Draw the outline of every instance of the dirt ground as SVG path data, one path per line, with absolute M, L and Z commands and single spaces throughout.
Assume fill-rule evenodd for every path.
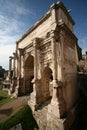
M 27 104 L 27 97 L 25 96 L 23 97 L 19 97 L 16 99 L 12 101 L 1 106 L 0 107 L 0 123 L 4 121 L 9 118 L 9 117 L 13 115 L 21 108 Z

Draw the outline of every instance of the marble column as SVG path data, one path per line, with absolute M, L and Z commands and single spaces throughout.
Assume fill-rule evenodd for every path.
M 13 77 L 15 77 L 15 70 L 16 72 L 15 67 L 15 63 L 16 57 L 16 53 L 13 53 L 13 57 L 14 55 L 13 60 Z
M 54 31 L 51 31 L 51 41 L 52 51 L 52 55 L 53 69 L 53 94 L 52 101 L 56 99 L 57 100 L 58 99 L 57 94 L 57 89 L 58 85 L 57 80 L 57 63 L 56 50 L 56 42 L 55 38 Z
M 17 60 L 17 68 L 18 66 L 17 71 L 18 69 L 17 76 L 17 88 L 19 89 L 18 94 L 18 95 L 23 94 L 24 94 L 23 81 L 23 77 L 21 75 L 21 58 L 23 51 L 20 47 L 18 50 L 18 54 L 17 57 L 18 55 Z
M 13 72 L 12 83 L 13 89 L 15 89 L 15 88 L 17 85 L 17 81 L 16 68 L 17 70 L 16 66 L 16 62 L 17 56 L 16 58 L 16 53 L 13 53 L 13 57 L 14 55 L 13 60 Z M 13 91 L 14 91 L 14 90 L 13 90 Z
M 18 77 L 21 77 L 21 49 L 18 49 Z
M 10 81 L 11 79 L 12 74 L 11 76 L 12 69 L 12 63 L 13 57 L 11 55 L 9 58 L 9 77 Z
M 38 72 L 37 68 L 38 64 L 37 54 L 39 39 L 37 38 L 36 37 L 33 41 L 34 57 L 34 78 L 32 82 L 33 84 L 33 91 L 30 96 L 30 101 L 28 103 L 31 107 L 34 112 L 37 108 L 39 104 L 39 98 L 42 98 L 38 96 L 41 95 L 39 93 L 40 81 L 38 79 L 37 70 Z
M 36 39 L 38 38 L 34 39 L 33 43 L 34 51 L 34 80 L 37 80 L 37 45 L 38 39 Z
M 48 120 L 49 118 L 49 113 L 52 113 L 53 115 L 59 117 L 57 118 L 61 118 L 62 114 L 64 114 L 65 110 L 65 106 L 63 105 L 65 105 L 62 99 L 62 89 L 61 89 L 63 85 L 62 82 L 58 81 L 57 72 L 57 64 L 58 66 L 57 59 L 57 53 L 56 55 L 57 48 L 56 43 L 57 45 L 54 32 L 52 30 L 51 35 L 51 39 L 52 51 L 52 55 L 53 69 L 53 94 L 52 98 L 51 103 L 48 108 Z M 63 52 L 63 49 L 62 51 L 63 48 L 61 50 L 62 55 L 61 53 L 61 57 L 63 60 L 63 54 L 62 56 Z
M 60 59 L 59 63 L 60 65 L 60 69 L 61 79 L 60 79 L 63 83 L 64 81 L 64 74 L 62 73 L 64 73 L 63 69 L 64 59 L 64 35 L 62 33 L 64 32 L 60 32 Z
M 37 75 L 37 40 L 39 39 L 35 38 L 33 42 L 34 52 L 34 73 L 33 86 L 33 91 L 32 96 L 33 94 L 33 100 L 32 98 L 33 102 L 33 103 L 36 110 L 37 102 L 37 82 L 38 84 Z
M 23 49 L 19 49 L 19 77 L 23 77 L 22 73 L 23 67 Z
M 20 52 L 20 68 L 21 66 L 20 70 L 20 74 L 23 79 L 24 77 L 24 56 L 23 49 L 21 49 Z

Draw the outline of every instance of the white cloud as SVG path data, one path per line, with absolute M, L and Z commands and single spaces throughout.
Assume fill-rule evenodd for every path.
M 18 39 L 17 36 L 10 36 L 4 35 L 6 36 L 2 35 L 4 36 L 0 36 L 0 44 L 3 45 L 9 45 L 14 44 L 17 40 Z M 0 49 L 1 51 L 1 47 Z
M 0 45 L 0 65 L 1 65 L 6 69 L 10 68 L 9 67 L 8 65 L 9 63 L 9 56 L 13 56 L 12 55 L 15 50 L 15 44 L 10 44 L 12 45 Z
M 21 7 L 17 5 L 15 9 L 15 10 L 18 14 L 23 15 L 29 14 L 32 15 L 34 13 L 32 12 L 28 9 L 23 8 L 25 7 Z
M 9 17 L 2 15 L 0 15 L 0 35 L 9 34 L 7 35 L 14 33 L 12 32 L 17 33 L 20 31 L 19 29 L 24 26 L 24 23 L 20 21 L 20 22 L 16 19 L 15 18 L 11 18 L 11 20 Z

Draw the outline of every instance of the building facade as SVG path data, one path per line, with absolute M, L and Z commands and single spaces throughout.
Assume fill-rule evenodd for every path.
M 66 129 L 67 122 L 71 125 L 74 119 L 74 115 L 73 113 L 69 113 L 73 108 L 76 101 L 78 97 L 77 76 L 78 52 L 77 54 L 77 39 L 75 35 L 73 30 L 74 22 L 69 12 L 63 4 L 62 2 L 58 2 L 58 3 L 52 5 L 47 13 L 31 28 L 25 33 L 20 40 L 16 42 L 16 50 L 14 54 L 14 64 L 13 77 L 12 84 L 15 92 L 15 89 L 17 86 L 18 90 L 18 94 L 30 94 L 30 98 L 28 102 L 28 103 L 31 107 L 33 111 L 37 110 L 40 105 L 41 104 L 49 99 L 50 99 L 50 102 L 48 106 L 47 119 L 47 125 L 53 129 L 56 124 L 55 130 L 59 128 L 59 130 L 61 130 Z M 67 113 L 71 115 L 63 116 Z M 69 128 L 68 124 L 67 129 Z
M 84 52 L 86 53 L 82 55 L 82 57 L 79 62 L 78 68 L 80 72 L 87 73 L 87 52 Z

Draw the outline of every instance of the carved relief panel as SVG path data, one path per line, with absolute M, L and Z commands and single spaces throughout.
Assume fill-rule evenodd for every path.
M 51 46 L 51 42 L 47 42 L 49 43 L 43 44 L 40 48 L 40 60 L 41 64 L 43 62 L 44 66 L 45 65 L 49 63 L 51 63 L 52 57 L 52 51 Z

